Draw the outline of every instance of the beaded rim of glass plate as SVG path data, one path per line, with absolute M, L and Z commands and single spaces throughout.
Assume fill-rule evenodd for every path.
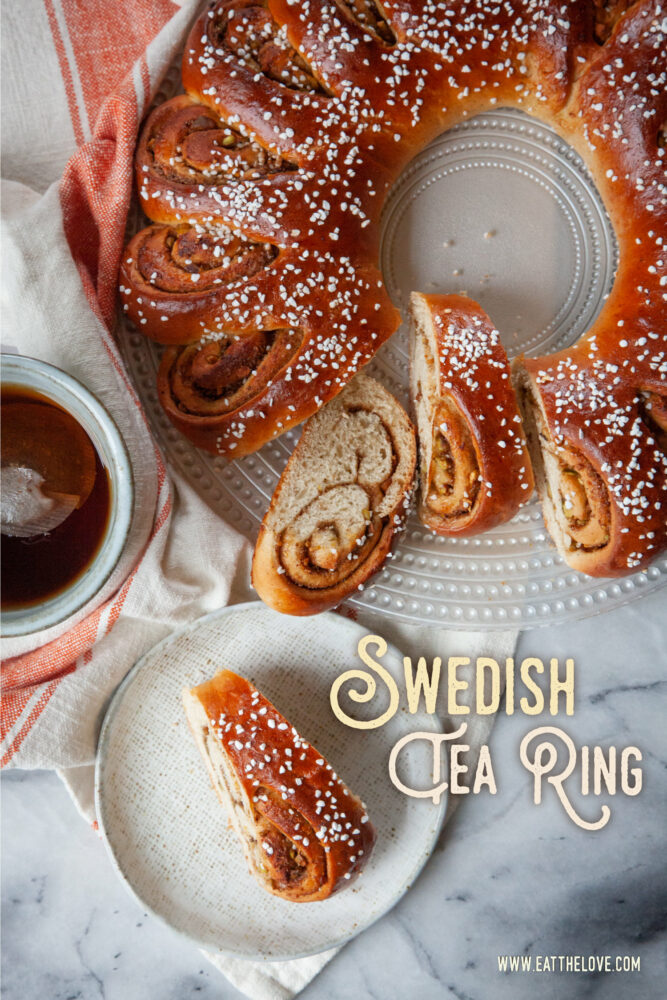
M 376 577 L 346 602 L 350 607 L 421 625 L 488 630 L 510 627 L 534 627 L 581 619 L 625 604 L 667 582 L 667 557 L 660 558 L 645 570 L 620 579 L 594 579 L 570 570 L 556 551 L 545 530 L 539 503 L 534 497 L 509 523 L 472 538 L 442 538 L 425 529 L 412 512 L 388 562 Z M 480 115 L 443 134 L 410 164 L 393 189 L 385 205 L 381 262 L 390 293 L 399 307 L 405 306 L 405 290 L 400 287 L 393 247 L 400 243 L 400 229 L 416 198 L 450 179 L 490 170 L 513 183 L 517 177 L 540 197 L 551 199 L 570 244 L 568 287 L 547 325 L 512 338 L 506 322 L 494 317 L 510 355 L 523 350 L 534 353 L 555 351 L 575 341 L 591 324 L 612 286 L 616 263 L 614 232 L 593 183 L 580 158 L 554 131 L 517 111 L 503 111 Z M 158 403 L 155 380 L 162 349 L 134 330 L 121 316 L 117 329 L 122 352 L 159 443 L 170 461 L 214 511 L 253 542 L 285 463 L 298 440 L 299 429 L 287 432 L 253 455 L 231 462 L 198 450 L 172 427 Z M 407 404 L 407 341 L 402 327 L 367 369 Z M 469 291 L 462 284 L 475 280 L 475 295 L 483 305 L 495 284 L 471 275 L 471 268 L 457 267 L 441 285 L 430 280 L 423 291 Z M 159 104 L 179 91 L 179 67 L 172 67 L 154 101 Z M 136 198 L 128 220 L 128 236 L 145 225 Z M 478 247 L 458 247 L 458 259 L 469 260 Z

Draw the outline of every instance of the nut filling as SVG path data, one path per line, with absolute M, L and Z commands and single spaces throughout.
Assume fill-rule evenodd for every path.
M 171 403 L 182 412 L 200 416 L 211 416 L 232 411 L 247 403 L 260 393 L 278 373 L 287 366 L 298 350 L 303 338 L 303 331 L 289 329 L 272 331 L 260 331 L 239 337 L 228 336 L 187 346 L 165 353 L 161 368 L 167 373 Z
M 288 42 L 286 34 L 275 21 L 268 10 L 267 3 L 250 3 L 245 0 L 239 0 L 233 6 L 229 6 L 223 14 L 212 21 L 209 30 L 209 37 L 216 47 L 224 47 L 249 67 L 290 89 L 323 93 L 323 89 L 305 61 Z
M 144 281 L 160 292 L 198 295 L 217 286 L 248 278 L 267 267 L 277 257 L 278 251 L 273 245 L 257 243 L 236 235 L 224 227 L 206 229 L 198 226 L 165 226 L 155 225 L 143 231 L 137 254 L 138 268 Z
M 256 142 L 250 140 L 220 118 L 208 107 L 190 101 L 187 97 L 179 96 L 161 106 L 150 121 L 142 138 L 152 172 L 167 183 L 176 184 L 213 186 L 229 180 L 245 180 L 294 169 L 293 165 L 266 150 Z M 139 176 L 140 193 L 144 176 Z
M 593 552 L 606 546 L 610 538 L 610 503 L 604 483 L 591 464 L 585 457 L 564 446 L 558 446 L 552 439 L 539 404 L 529 386 L 522 386 L 520 398 L 529 447 L 539 493 L 545 506 L 545 519 L 552 534 L 556 531 L 564 548 L 571 551 Z
M 264 866 L 274 888 L 281 889 L 297 886 L 305 892 L 314 891 L 325 880 L 327 867 L 325 852 L 309 822 L 302 816 L 297 816 L 294 809 L 286 805 L 274 789 L 260 786 L 254 798 L 254 808 L 258 816 L 257 829 L 259 840 L 264 853 Z M 299 839 L 292 839 L 287 831 L 292 831 Z
M 396 43 L 397 39 L 391 26 L 381 11 L 379 5 L 373 0 L 338 0 L 339 3 L 360 26 L 376 36 L 387 45 L 392 46 Z
M 619 20 L 627 10 L 633 4 L 634 0 L 594 0 L 594 36 L 597 44 L 604 45 L 610 38 Z
M 473 441 L 470 432 L 454 404 L 443 400 L 435 413 L 432 453 L 425 491 L 427 505 L 435 513 L 443 517 L 453 518 L 468 514 L 475 504 L 480 488 L 480 471 Z

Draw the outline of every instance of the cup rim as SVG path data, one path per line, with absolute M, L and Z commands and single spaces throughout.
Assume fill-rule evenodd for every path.
M 71 583 L 54 595 L 41 602 L 0 612 L 0 635 L 5 638 L 26 636 L 61 624 L 85 607 L 105 586 L 117 566 L 129 535 L 135 500 L 134 477 L 127 447 L 115 421 L 93 393 L 76 378 L 52 364 L 28 356 L 0 353 L 0 378 L 3 389 L 10 386 L 31 389 L 66 409 L 88 434 L 108 475 L 111 495 L 108 522 L 92 561 Z

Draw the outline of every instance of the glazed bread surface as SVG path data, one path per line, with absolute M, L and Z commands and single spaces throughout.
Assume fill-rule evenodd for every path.
M 435 136 L 473 114 L 517 107 L 553 127 L 581 153 L 601 193 L 616 232 L 620 254 L 615 286 L 595 324 L 579 344 L 556 356 L 527 360 L 524 367 L 550 435 L 560 446 L 580 448 L 609 491 L 611 546 L 585 562 L 592 571 L 614 575 L 645 566 L 667 546 L 664 434 L 655 418 L 666 407 L 665 333 L 667 188 L 665 178 L 667 122 L 667 35 L 665 0 L 508 0 L 491 8 L 481 0 L 453 0 L 446 8 L 420 0 L 217 0 L 198 18 L 184 50 L 182 70 L 185 94 L 157 109 L 146 123 L 136 152 L 140 202 L 152 224 L 131 240 L 121 270 L 121 301 L 130 318 L 145 334 L 169 345 L 159 373 L 159 396 L 172 422 L 196 444 L 228 458 L 246 454 L 310 415 L 335 396 L 396 329 L 400 319 L 387 294 L 378 267 L 382 206 L 392 185 L 408 162 Z
M 243 846 L 249 869 L 261 886 L 274 895 L 293 902 L 312 902 L 326 899 L 358 875 L 370 857 L 376 837 L 362 801 L 349 790 L 329 764 L 249 681 L 225 669 L 206 682 L 182 693 L 188 723 L 207 768 L 211 782 Z M 336 803 L 334 819 L 330 803 Z
M 413 292 L 411 303 L 411 392 L 416 414 L 419 439 L 420 490 L 417 510 L 421 521 L 439 535 L 471 535 L 487 530 L 510 519 L 531 496 L 534 486 L 531 465 L 513 388 L 509 363 L 498 332 L 478 303 L 459 295 L 425 295 Z

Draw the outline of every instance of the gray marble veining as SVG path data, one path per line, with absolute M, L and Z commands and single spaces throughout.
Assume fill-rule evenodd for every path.
M 392 912 L 345 948 L 302 994 L 303 1000 L 443 1000 L 588 1000 L 663 1000 L 667 990 L 667 867 L 664 862 L 667 821 L 667 657 L 667 594 L 664 590 L 611 614 L 572 625 L 523 634 L 516 656 L 576 658 L 576 711 L 571 719 L 500 714 L 490 740 L 499 793 L 468 796 L 446 829 L 431 861 L 411 891 Z M 53 773 L 6 773 L 2 780 L 2 832 L 3 1000 L 181 1000 L 232 1000 L 240 995 L 192 947 L 139 908 L 114 875 L 98 835 L 81 821 L 59 781 Z M 549 788 L 540 807 L 532 803 L 532 780 L 519 761 L 518 745 L 526 731 L 547 723 L 566 729 L 576 744 L 635 745 L 642 749 L 644 788 L 639 796 L 573 800 L 582 815 L 595 819 L 604 800 L 613 808 L 609 825 L 596 833 L 576 828 Z M 642 960 L 640 973 L 582 974 L 499 973 L 497 955 L 636 955 Z

